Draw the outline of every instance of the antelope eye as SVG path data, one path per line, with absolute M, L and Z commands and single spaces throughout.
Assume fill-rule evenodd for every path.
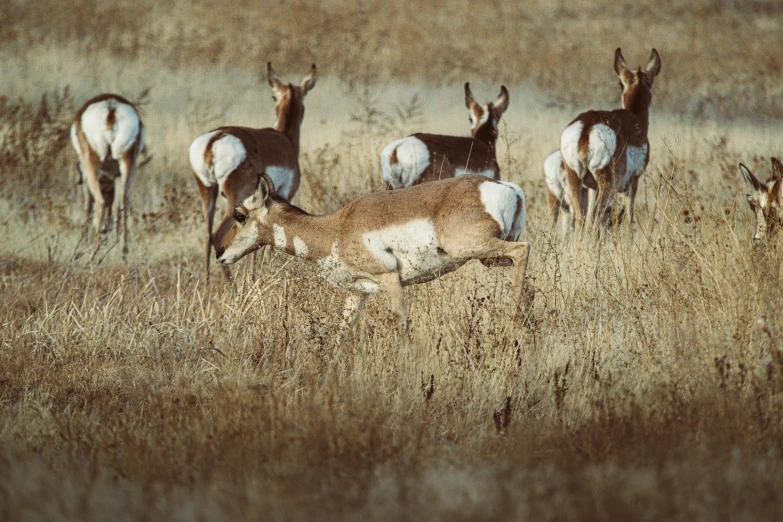
M 276 102 L 277 100 L 276 96 L 272 96 L 273 101 Z
M 235 212 L 233 217 L 235 221 L 239 223 L 240 224 L 244 224 L 247 218 L 248 217 L 244 214 L 237 212 Z

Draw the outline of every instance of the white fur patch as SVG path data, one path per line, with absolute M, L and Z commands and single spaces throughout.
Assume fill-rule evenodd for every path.
M 622 179 L 618 188 L 620 190 L 625 190 L 628 183 L 632 178 L 640 176 L 644 170 L 649 147 L 646 144 L 641 147 L 627 146 L 626 153 L 626 172 Z
M 240 139 L 230 134 L 227 134 L 214 142 L 212 146 L 213 160 L 213 168 L 214 176 L 221 189 L 227 178 L 246 158 L 246 151 Z
M 211 131 L 196 138 L 191 144 L 189 150 L 189 159 L 193 172 L 205 186 L 211 186 L 217 182 L 214 175 L 214 170 L 206 165 L 205 160 L 205 153 L 207 145 L 214 135 L 221 131 Z
M 383 179 L 395 189 L 411 186 L 418 180 L 430 164 L 430 153 L 425 143 L 413 136 L 409 136 L 395 141 L 385 147 L 381 153 L 381 163 Z M 397 162 L 392 162 L 391 157 L 395 150 Z
M 265 171 L 272 181 L 275 187 L 275 194 L 289 202 L 293 186 L 294 174 L 294 170 L 288 167 L 274 166 L 268 166 Z
M 455 168 L 455 177 L 466 175 L 474 174 L 484 176 L 490 178 L 494 178 L 495 174 L 493 170 L 489 169 L 477 171 L 463 168 Z
M 590 129 L 587 164 L 588 169 L 593 173 L 607 166 L 611 161 L 617 146 L 617 137 L 615 131 L 610 128 L 606 125 L 600 123 L 595 125 Z
M 557 198 L 559 202 L 568 204 L 571 192 L 570 187 L 567 181 L 567 172 L 562 166 L 562 154 L 560 150 L 552 152 L 545 160 L 544 165 L 545 180 L 549 189 Z
M 287 241 L 285 231 L 282 227 L 276 224 L 273 224 L 273 232 L 274 246 L 283 249 L 287 246 Z
M 407 281 L 414 280 L 420 276 L 431 273 L 442 267 L 452 264 L 457 261 L 440 249 L 440 242 L 433 222 L 429 219 L 417 219 L 401 225 L 390 226 L 382 229 L 365 233 L 363 237 L 365 245 L 370 253 L 390 272 L 398 271 L 403 284 Z
M 583 129 L 583 122 L 577 121 L 567 127 L 561 135 L 560 148 L 564 161 L 578 176 L 581 180 L 585 176 L 586 172 L 581 160 L 579 156 L 578 145 Z
M 309 248 L 303 240 L 297 236 L 295 236 L 293 242 L 295 251 L 295 255 L 299 257 L 306 257 L 309 252 Z
M 258 240 L 259 232 L 258 222 L 252 220 L 250 223 L 241 228 L 241 230 L 234 235 L 231 245 L 225 251 L 218 261 L 225 264 L 231 264 L 235 263 L 255 248 Z M 241 226 L 235 223 L 234 227 Z
M 502 182 L 484 182 L 479 187 L 482 202 L 487 213 L 499 224 L 501 231 L 501 239 L 509 241 L 516 241 L 523 230 L 526 212 L 525 205 L 525 197 L 521 188 L 514 183 Z M 516 215 L 518 201 L 522 207 L 517 219 Z
M 118 159 L 135 144 L 141 128 L 141 121 L 135 109 L 131 106 L 113 99 L 107 99 L 90 105 L 83 113 L 81 119 L 82 129 L 90 146 L 96 153 L 102 163 L 110 153 L 112 158 Z M 115 118 L 114 125 L 107 127 L 109 111 L 114 108 Z

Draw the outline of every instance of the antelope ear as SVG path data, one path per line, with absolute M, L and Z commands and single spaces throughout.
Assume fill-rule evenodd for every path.
M 770 179 L 774 179 L 778 180 L 783 178 L 783 165 L 777 157 L 771 157 L 772 171 L 772 175 Z
M 617 75 L 622 79 L 626 79 L 631 73 L 625 61 L 620 48 L 618 47 L 616 50 L 615 54 L 614 69 Z
M 478 105 L 474 98 L 471 91 L 469 82 L 466 82 L 464 86 L 465 94 L 465 104 L 468 109 L 472 110 L 474 105 Z
M 311 69 L 301 83 L 301 88 L 304 96 L 316 85 L 317 72 L 316 64 L 312 64 Z
M 271 179 L 267 174 L 262 172 L 258 177 L 258 186 L 256 194 L 257 204 L 261 206 L 275 193 L 275 188 L 274 184 Z
M 504 85 L 502 85 L 500 94 L 494 104 L 495 108 L 499 111 L 500 114 L 504 113 L 507 109 L 509 104 L 509 95 L 508 91 Z
M 268 82 L 270 86 L 276 93 L 276 94 L 280 94 L 284 90 L 285 86 L 282 82 L 278 77 L 272 67 L 271 62 L 268 62 L 266 68 Z
M 657 77 L 660 72 L 661 68 L 661 60 L 657 50 L 653 48 L 651 52 L 650 57 L 646 66 L 644 70 L 652 75 L 653 80 Z
M 762 185 L 749 169 L 742 163 L 739 163 L 739 168 L 745 180 L 753 186 L 754 190 L 758 191 L 762 191 Z

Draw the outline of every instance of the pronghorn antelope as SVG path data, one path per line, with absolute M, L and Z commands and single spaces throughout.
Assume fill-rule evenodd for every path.
M 756 217 L 755 233 L 753 238 L 754 242 L 760 242 L 776 232 L 778 227 L 783 224 L 783 215 L 781 215 L 781 205 L 783 205 L 783 165 L 777 158 L 771 157 L 772 173 L 766 183 L 760 182 L 744 164 L 740 163 L 739 168 L 745 179 L 753 188 L 753 194 L 746 194 L 746 198 Z
M 114 186 L 116 178 L 120 178 L 117 215 L 117 232 L 123 235 L 123 254 L 127 254 L 127 218 L 130 181 L 139 155 L 144 147 L 145 130 L 136 107 L 124 97 L 114 94 L 101 94 L 89 100 L 77 111 L 70 131 L 72 143 L 79 159 L 77 166 L 84 189 L 85 227 L 88 226 L 94 203 L 97 208 L 94 217 L 94 227 L 98 232 L 107 231 L 111 224 L 111 215 L 114 196 Z
M 620 48 L 616 48 L 614 68 L 620 80 L 623 109 L 611 111 L 590 111 L 580 114 L 561 134 L 561 153 L 568 172 L 568 178 L 571 191 L 571 204 L 576 222 L 581 225 L 582 217 L 582 202 L 578 196 L 582 186 L 598 191 L 595 197 L 591 195 L 586 217 L 588 225 L 605 218 L 611 199 L 616 192 L 627 192 L 631 226 L 634 218 L 634 204 L 639 178 L 645 170 L 649 157 L 648 128 L 652 86 L 662 66 L 658 52 L 653 48 L 647 66 L 633 71 L 627 67 Z
M 215 237 L 218 263 L 231 264 L 263 245 L 272 245 L 292 255 L 305 258 L 316 263 L 322 279 L 349 292 L 343 314 L 343 327 L 353 326 L 369 295 L 379 292 L 388 293 L 391 308 L 407 333 L 407 322 L 403 286 L 427 282 L 459 267 L 471 259 L 480 259 L 486 266 L 514 264 L 512 297 L 516 306 L 527 293 L 525 281 L 529 249 L 528 243 L 517 242 L 525 221 L 525 198 L 520 186 L 475 175 L 470 175 L 393 191 L 383 191 L 362 196 L 332 214 L 319 216 L 310 215 L 275 195 L 273 181 L 261 173 L 257 191 L 234 209 L 233 224 L 225 235 Z M 525 308 L 533 301 L 526 299 Z
M 256 191 L 258 181 L 257 172 L 264 172 L 274 183 L 276 195 L 290 202 L 298 189 L 300 181 L 300 171 L 298 161 L 300 141 L 300 129 L 304 114 L 304 98 L 315 85 L 317 71 L 315 63 L 300 85 L 285 84 L 278 78 L 269 62 L 267 66 L 267 78 L 274 95 L 277 122 L 274 128 L 257 129 L 241 127 L 220 127 L 196 138 L 190 146 L 189 156 L 202 199 L 207 231 L 205 246 L 206 277 L 209 277 L 210 253 L 213 242 L 212 226 L 218 194 L 222 193 L 227 200 L 224 216 L 218 227 L 216 234 L 222 237 L 234 224 L 234 208 Z M 252 165 L 251 169 L 242 167 Z
M 501 92 L 496 101 L 481 105 L 474 100 L 469 83 L 465 83 L 465 103 L 470 112 L 472 126 L 471 133 L 472 137 L 459 137 L 418 133 L 395 141 L 386 146 L 381 153 L 380 158 L 383 177 L 390 189 L 398 189 L 426 182 L 468 174 L 478 174 L 494 179 L 499 179 L 500 173 L 495 150 L 498 133 L 497 127 L 499 120 L 509 105 L 509 95 L 505 86 L 501 86 Z

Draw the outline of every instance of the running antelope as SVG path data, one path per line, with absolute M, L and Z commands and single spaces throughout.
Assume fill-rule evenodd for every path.
M 274 128 L 220 127 L 196 138 L 190 146 L 189 156 L 202 199 L 207 231 L 205 243 L 206 278 L 209 277 L 210 254 L 213 243 L 212 227 L 218 193 L 222 193 L 227 200 L 223 218 L 218 227 L 217 235 L 223 235 L 234 226 L 234 208 L 256 192 L 258 180 L 257 173 L 264 172 L 273 182 L 277 196 L 289 202 L 294 196 L 300 184 L 300 171 L 298 161 L 300 142 L 300 129 L 304 114 L 304 100 L 308 92 L 315 86 L 317 70 L 315 63 L 300 85 L 285 84 L 278 78 L 269 62 L 267 66 L 267 78 L 274 95 L 277 122 Z M 253 165 L 252 169 L 242 167 Z
M 525 282 L 529 248 L 528 243 L 517 242 L 525 222 L 525 198 L 520 186 L 475 175 L 470 175 L 393 191 L 383 191 L 362 196 L 332 214 L 319 216 L 310 215 L 274 194 L 274 183 L 264 174 L 260 174 L 257 191 L 236 207 L 231 228 L 219 231 L 215 239 L 218 263 L 231 264 L 263 245 L 271 245 L 289 254 L 308 259 L 316 264 L 321 277 L 333 285 L 349 292 L 343 312 L 343 327 L 353 327 L 369 295 L 382 291 L 389 296 L 391 308 L 406 333 L 407 321 L 403 287 L 429 281 L 456 269 L 471 259 L 479 259 L 488 266 L 513 264 L 512 296 L 515 308 L 525 296 L 526 302 L 519 312 L 526 314 L 532 301 Z
M 661 69 L 661 62 L 658 52 L 653 48 L 647 66 L 633 71 L 627 67 L 620 48 L 616 48 L 614 68 L 619 78 L 622 91 L 622 109 L 611 111 L 590 111 L 580 114 L 561 134 L 561 153 L 568 172 L 568 179 L 571 190 L 571 208 L 575 209 L 574 218 L 580 227 L 583 213 L 580 191 L 583 186 L 598 193 L 590 197 L 586 217 L 588 226 L 608 216 L 607 210 L 613 195 L 618 192 L 627 193 L 631 226 L 634 218 L 634 203 L 639 179 L 647 165 L 649 158 L 648 128 L 652 86 Z
M 99 233 L 108 231 L 111 226 L 115 179 L 120 178 L 117 215 L 117 234 L 122 233 L 124 255 L 128 253 L 127 219 L 130 182 L 140 153 L 144 147 L 145 130 L 135 105 L 123 97 L 115 94 L 101 94 L 89 100 L 77 111 L 70 130 L 71 140 L 78 157 L 77 168 L 83 188 L 85 214 L 85 228 L 89 225 L 94 203 L 97 208 L 93 217 L 94 229 Z
M 740 163 L 739 168 L 745 179 L 753 188 L 753 194 L 746 194 L 746 198 L 756 217 L 755 233 L 753 238 L 754 242 L 760 242 L 776 232 L 778 227 L 783 223 L 780 208 L 783 203 L 783 165 L 777 158 L 771 157 L 772 173 L 766 183 L 761 183 L 744 164 Z
M 499 179 L 500 173 L 495 150 L 498 133 L 497 126 L 509 103 L 509 95 L 505 86 L 501 86 L 501 92 L 496 101 L 481 105 L 474 100 L 469 83 L 465 83 L 465 103 L 470 112 L 470 119 L 472 124 L 471 137 L 448 136 L 419 133 L 394 141 L 384 148 L 380 157 L 383 178 L 390 189 L 398 189 L 426 182 L 468 174 L 478 174 L 494 179 Z

